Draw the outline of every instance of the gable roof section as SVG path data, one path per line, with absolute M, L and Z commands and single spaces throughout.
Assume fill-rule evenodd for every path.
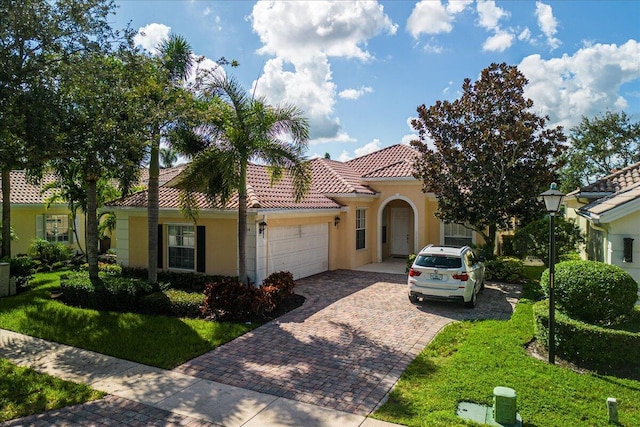
M 597 181 L 584 187 L 582 187 L 568 194 L 571 196 L 575 195 L 578 196 L 585 193 L 614 193 L 640 182 L 640 162 L 638 162 L 600 179 Z
M 579 214 L 597 223 L 607 223 L 615 220 L 634 212 L 640 212 L 640 180 L 628 186 L 623 189 L 605 197 L 603 197 L 578 209 Z
M 363 183 L 361 176 L 347 164 L 329 159 L 321 158 L 316 158 L 311 161 L 313 184 L 313 188 L 318 192 L 324 194 L 361 194 L 372 195 L 376 193 Z
M 23 170 L 14 170 L 10 172 L 11 190 L 11 204 L 42 204 L 46 203 L 46 199 L 51 196 L 54 192 L 53 190 L 48 190 L 43 193 L 41 191 L 42 187 L 46 184 L 53 182 L 56 178 L 54 174 L 45 174 L 42 179 L 40 184 L 35 185 L 27 181 L 27 173 Z M 3 202 L 1 191 L 0 193 L 0 202 Z
M 414 161 L 419 154 L 418 151 L 409 146 L 402 144 L 397 144 L 374 152 L 367 155 L 350 160 L 346 164 L 356 171 L 362 178 L 389 178 L 412 177 Z
M 265 166 L 249 164 L 247 172 L 247 207 L 255 209 L 340 209 L 340 205 L 312 188 L 303 200 L 295 202 L 292 179 L 285 175 L 276 185 L 272 186 Z M 176 188 L 166 185 L 159 187 L 159 207 L 167 209 L 178 209 L 180 190 Z M 238 194 L 233 195 L 224 207 L 215 205 L 205 193 L 193 192 L 199 209 L 237 209 L 239 205 Z M 107 204 L 114 207 L 141 208 L 147 208 L 147 191 L 143 191 Z

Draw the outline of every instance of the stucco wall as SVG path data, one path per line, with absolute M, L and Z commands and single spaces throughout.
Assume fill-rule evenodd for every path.
M 636 281 L 640 283 L 640 210 L 607 225 L 609 231 L 608 236 L 608 250 L 610 263 L 619 266 L 629 273 Z M 624 248 L 623 238 L 634 238 L 633 245 L 632 262 L 624 262 L 623 252 Z

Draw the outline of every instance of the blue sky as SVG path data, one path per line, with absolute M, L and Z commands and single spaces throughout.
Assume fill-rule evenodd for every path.
M 640 121 L 640 1 L 366 1 L 214 1 L 128 0 L 119 2 L 113 26 L 123 27 L 128 23 L 141 33 L 136 39 L 141 46 L 151 51 L 157 42 L 170 33 L 180 34 L 190 42 L 195 54 L 214 60 L 223 57 L 239 61 L 240 67 L 224 69 L 271 104 L 292 103 L 302 108 L 310 122 L 311 138 L 308 157 L 329 153 L 333 159 L 346 160 L 416 137 L 409 124 L 419 105 L 458 98 L 464 78 L 475 81 L 482 70 L 494 62 L 517 65 L 529 80 L 525 95 L 532 99 L 536 112 L 549 116 L 551 125 L 560 124 L 568 129 L 578 124 L 582 116 L 592 117 L 603 112 L 624 110 Z

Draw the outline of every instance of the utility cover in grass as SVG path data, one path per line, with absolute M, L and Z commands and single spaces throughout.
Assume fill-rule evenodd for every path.
M 493 407 L 469 402 L 460 402 L 457 409 L 457 415 L 464 419 L 473 421 L 478 423 L 492 426 L 509 427 L 522 427 L 522 418 L 517 412 L 516 417 L 516 423 L 507 425 L 499 423 L 494 420 Z

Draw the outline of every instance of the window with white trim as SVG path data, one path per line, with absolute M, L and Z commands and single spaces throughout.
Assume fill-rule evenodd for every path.
M 45 220 L 44 237 L 48 242 L 63 243 L 71 243 L 71 230 L 69 226 L 69 217 L 66 215 L 44 215 Z
M 366 247 L 366 208 L 356 208 L 356 250 L 363 249 Z
M 461 224 L 455 223 L 444 223 L 444 245 L 451 246 L 468 246 L 472 244 L 473 240 L 473 231 Z
M 192 225 L 168 225 L 168 239 L 167 243 L 168 249 L 168 268 L 187 270 L 195 270 L 195 227 Z

